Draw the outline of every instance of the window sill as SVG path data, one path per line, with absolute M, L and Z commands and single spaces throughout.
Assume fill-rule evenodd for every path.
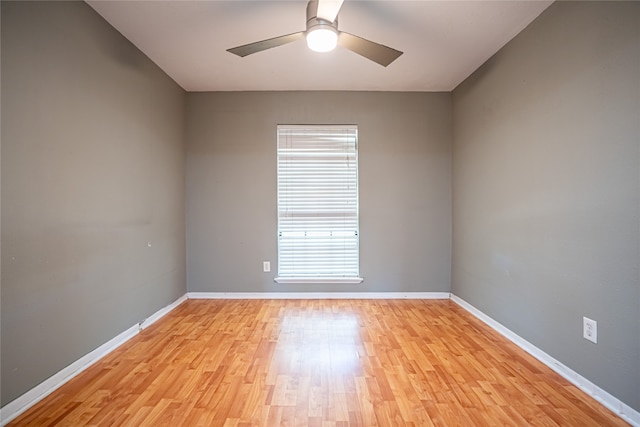
M 346 278 L 306 278 L 284 277 L 277 277 L 273 280 L 277 283 L 284 284 L 358 284 L 363 282 L 363 278 L 359 277 Z

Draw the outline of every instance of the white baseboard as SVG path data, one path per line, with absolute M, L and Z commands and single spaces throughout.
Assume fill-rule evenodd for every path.
M 89 353 L 82 357 L 30 390 L 6 405 L 0 409 L 0 425 L 4 426 L 54 391 L 88 368 L 139 333 L 142 330 L 148 327 L 187 299 L 187 295 L 184 295 L 171 304 L 161 309 L 143 321 L 131 327 Z
M 462 299 L 451 293 L 451 300 L 466 310 L 474 316 L 502 335 L 563 377 L 570 382 L 609 409 L 625 421 L 636 427 L 640 427 L 640 413 L 596 385 L 543 351 L 510 330 Z
M 446 292 L 258 292 L 254 293 L 238 292 L 189 292 L 186 296 L 190 299 L 450 299 L 450 293 Z
M 140 330 L 143 330 L 150 326 L 158 320 L 163 317 L 174 309 L 179 305 L 188 299 L 187 294 L 185 294 L 169 305 L 159 310 L 147 318 L 142 321 L 138 324 Z

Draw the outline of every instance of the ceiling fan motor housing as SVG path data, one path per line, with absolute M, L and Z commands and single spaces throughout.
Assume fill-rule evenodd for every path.
M 318 0 L 310 0 L 307 6 L 306 15 L 306 27 L 307 33 L 315 29 L 328 29 L 337 33 L 338 31 L 338 20 L 337 15 L 333 23 L 325 19 L 317 17 L 318 5 Z

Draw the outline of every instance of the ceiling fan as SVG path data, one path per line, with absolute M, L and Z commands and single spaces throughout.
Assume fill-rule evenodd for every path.
M 306 12 L 307 18 L 305 31 L 289 34 L 252 43 L 228 49 L 227 51 L 242 57 L 293 42 L 306 37 L 308 46 L 313 50 L 320 52 L 330 51 L 338 44 L 366 58 L 386 67 L 400 56 L 402 52 L 343 31 L 338 31 L 338 21 L 337 16 L 344 0 L 309 0 Z

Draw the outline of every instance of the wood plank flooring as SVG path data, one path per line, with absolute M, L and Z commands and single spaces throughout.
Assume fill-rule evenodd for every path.
M 449 300 L 189 300 L 13 421 L 10 426 L 262 426 L 586 426 L 620 426 L 628 424 Z

